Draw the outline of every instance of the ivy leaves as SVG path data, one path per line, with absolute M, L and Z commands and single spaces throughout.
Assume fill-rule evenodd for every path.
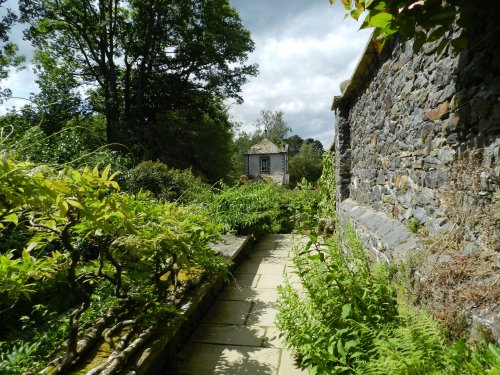
M 448 47 L 455 51 L 460 51 L 468 46 L 468 37 L 466 33 L 477 26 L 479 17 L 488 17 L 488 12 L 476 9 L 478 5 L 456 0 L 445 1 L 434 0 L 341 0 L 342 4 L 347 12 L 346 16 L 357 20 L 364 14 L 364 18 L 360 28 L 375 28 L 373 41 L 379 53 L 389 36 L 398 33 L 404 41 L 413 39 L 413 51 L 418 52 L 426 44 L 434 43 L 431 49 L 441 54 Z M 462 31 L 456 35 L 452 31 L 452 25 L 456 22 Z M 331 5 L 337 0 L 330 0 Z

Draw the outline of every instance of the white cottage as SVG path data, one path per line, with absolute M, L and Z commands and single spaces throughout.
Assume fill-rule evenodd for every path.
M 245 174 L 251 178 L 259 179 L 271 179 L 276 183 L 280 185 L 287 184 L 289 183 L 288 167 L 288 145 L 281 149 L 265 137 L 263 140 L 250 148 L 245 154 L 245 160 L 244 164 L 245 168 Z

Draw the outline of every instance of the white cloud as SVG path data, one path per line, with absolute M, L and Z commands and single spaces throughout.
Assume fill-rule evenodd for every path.
M 0 105 L 0 115 L 5 114 L 8 109 L 12 109 L 14 107 L 18 109 L 26 105 L 31 105 L 32 103 L 28 100 L 31 93 L 38 92 L 38 87 L 35 81 L 36 76 L 33 72 L 33 65 L 28 65 L 25 69 L 18 71 L 11 71 L 7 79 L 1 81 L 2 88 L 9 88 L 12 92 L 12 98 L 5 100 L 3 104 Z
M 292 128 L 294 133 L 304 138 L 312 137 L 321 141 L 326 148 L 332 142 L 334 116 L 330 109 L 333 96 L 339 94 L 339 84 L 350 77 L 366 43 L 370 33 L 366 31 L 358 32 L 356 23 L 342 20 L 343 13 L 341 9 L 332 9 L 326 1 L 324 6 L 312 6 L 305 4 L 302 9 L 293 14 L 287 13 L 280 19 L 281 9 L 279 5 L 286 6 L 287 2 L 279 0 L 273 3 L 273 7 L 267 9 L 274 14 L 274 23 L 272 27 L 252 29 L 252 22 L 247 22 L 247 27 L 251 30 L 257 47 L 251 57 L 251 61 L 259 64 L 260 74 L 244 86 L 242 96 L 245 101 L 241 106 L 231 106 L 231 113 L 234 119 L 242 123 L 242 131 L 254 131 L 252 124 L 259 116 L 262 109 L 281 110 L 285 113 L 285 119 Z M 251 13 L 250 6 L 246 3 L 245 12 Z M 236 0 L 235 5 L 237 9 L 239 4 Z M 246 13 L 242 13 L 243 21 Z

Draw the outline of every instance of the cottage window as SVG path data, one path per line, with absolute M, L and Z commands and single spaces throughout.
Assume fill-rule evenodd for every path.
M 270 173 L 270 156 L 261 156 L 260 159 L 260 172 L 263 173 Z

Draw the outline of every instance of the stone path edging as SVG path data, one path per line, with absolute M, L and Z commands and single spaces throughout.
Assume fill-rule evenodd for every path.
M 179 346 L 183 344 L 196 325 L 218 295 L 224 284 L 225 276 L 222 272 L 202 282 L 184 297 L 185 302 L 180 307 L 183 312 L 182 317 L 170 319 L 158 327 L 154 338 L 148 342 L 147 346 L 134 356 L 122 373 L 126 375 L 150 375 L 159 373 L 169 358 L 173 356 Z M 226 258 L 231 264 L 230 269 L 235 268 L 244 251 L 252 241 L 252 236 L 246 236 L 224 235 L 223 238 L 224 242 L 213 245 L 213 249 Z

